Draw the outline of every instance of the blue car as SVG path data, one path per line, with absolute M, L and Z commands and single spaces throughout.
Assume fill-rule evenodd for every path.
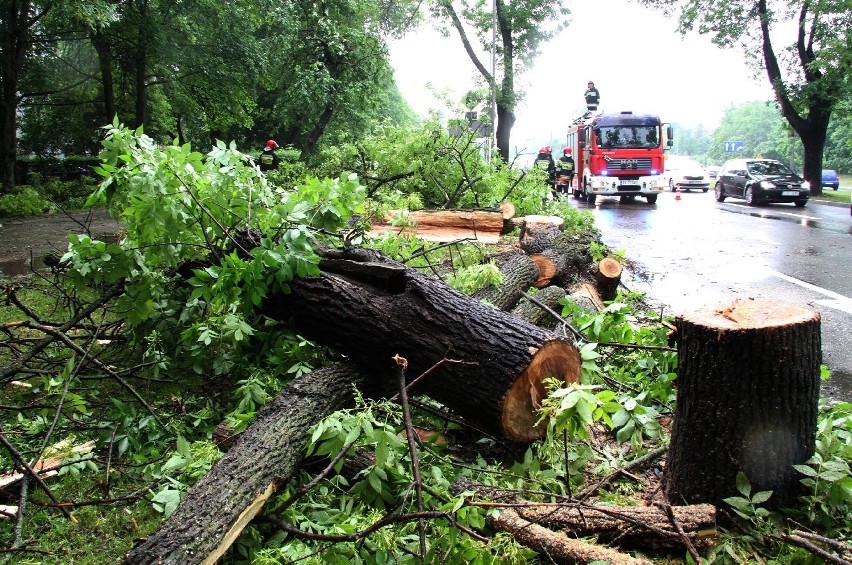
M 835 191 L 839 189 L 839 178 L 837 172 L 834 170 L 826 169 L 822 169 L 822 187 L 830 187 Z

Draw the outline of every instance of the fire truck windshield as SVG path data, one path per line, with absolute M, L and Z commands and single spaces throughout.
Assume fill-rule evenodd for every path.
M 624 125 L 626 126 L 607 126 L 596 128 L 598 148 L 656 148 L 660 146 L 659 126 Z

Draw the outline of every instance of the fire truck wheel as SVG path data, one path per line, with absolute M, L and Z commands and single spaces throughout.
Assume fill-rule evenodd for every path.
M 651 205 L 655 204 L 657 201 L 657 196 L 656 194 L 654 195 L 650 195 L 646 197 L 648 204 Z

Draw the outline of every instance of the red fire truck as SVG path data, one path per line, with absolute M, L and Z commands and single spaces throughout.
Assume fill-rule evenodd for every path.
M 646 198 L 649 204 L 654 204 L 665 187 L 665 181 L 662 175 L 664 168 L 664 151 L 673 145 L 672 125 L 661 123 L 659 116 L 648 114 L 637 114 L 626 112 L 589 114 L 577 119 L 568 129 L 567 146 L 571 148 L 575 157 L 576 171 L 573 189 L 573 196 L 594 203 L 597 196 L 618 196 L 628 200 L 638 196 Z

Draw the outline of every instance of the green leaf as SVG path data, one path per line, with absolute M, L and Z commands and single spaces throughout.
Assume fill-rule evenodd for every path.
M 751 491 L 751 487 L 750 482 L 745 474 L 740 471 L 736 476 L 736 486 L 738 491 L 746 497 L 749 497 Z

